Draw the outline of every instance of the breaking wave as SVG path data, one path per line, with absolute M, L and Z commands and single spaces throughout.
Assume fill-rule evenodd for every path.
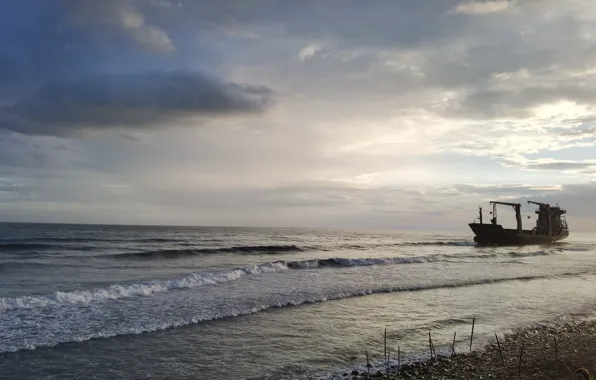
M 23 296 L 15 298 L 0 298 L 0 311 L 19 309 L 52 307 L 67 305 L 76 305 L 85 306 L 94 302 L 139 296 L 147 296 L 158 293 L 181 289 L 198 287 L 206 285 L 212 285 L 232 281 L 247 275 L 256 275 L 271 272 L 276 272 L 288 270 L 287 264 L 281 262 L 277 262 L 244 267 L 225 272 L 198 274 L 193 273 L 183 277 L 169 280 L 155 280 L 143 283 L 123 285 L 118 284 L 103 288 L 65 292 L 58 291 L 48 295 L 39 295 Z
M 297 269 L 322 268 L 329 267 L 353 267 L 379 265 L 411 264 L 443 261 L 448 259 L 449 255 L 435 254 L 437 255 L 406 257 L 384 258 L 330 258 L 295 261 L 278 261 L 285 263 L 288 268 Z
M 80 305 L 85 306 L 94 302 L 139 296 L 148 296 L 157 293 L 229 282 L 247 276 L 275 272 L 283 272 L 291 269 L 296 270 L 327 268 L 344 268 L 382 265 L 416 264 L 455 260 L 465 258 L 483 258 L 479 255 L 435 254 L 436 255 L 384 258 L 330 258 L 306 260 L 288 261 L 281 260 L 234 269 L 229 271 L 211 272 L 199 274 L 193 273 L 182 277 L 169 280 L 156 280 L 135 284 L 117 284 L 104 288 L 66 292 L 57 291 L 49 295 L 35 295 L 12 298 L 0 298 L 0 311 L 15 309 L 52 307 L 66 305 Z M 548 251 L 538 251 L 522 253 L 509 252 L 508 255 L 520 257 L 555 254 Z
M 298 306 L 376 294 L 403 292 L 410 292 L 440 289 L 458 288 L 515 281 L 529 281 L 539 279 L 571 276 L 575 276 L 582 273 L 565 273 L 556 275 L 521 276 L 515 277 L 484 279 L 433 284 L 405 286 L 384 287 L 341 291 L 327 294 L 296 295 L 295 298 L 275 301 L 269 303 L 252 305 L 248 304 L 238 309 L 220 310 L 213 310 L 205 314 L 193 314 L 164 321 L 150 315 L 144 314 L 145 319 L 137 321 L 130 319 L 131 323 L 117 324 L 101 331 L 91 331 L 81 327 L 72 331 L 60 331 L 50 336 L 41 337 L 41 341 L 30 341 L 16 340 L 12 343 L 0 343 L 0 352 L 14 352 L 25 349 L 32 349 L 45 346 L 53 346 L 69 342 L 81 342 L 98 338 L 106 338 L 124 335 L 135 335 L 148 332 L 159 331 L 203 322 L 253 314 L 272 309 Z M 84 312 L 81 310 L 72 312 Z

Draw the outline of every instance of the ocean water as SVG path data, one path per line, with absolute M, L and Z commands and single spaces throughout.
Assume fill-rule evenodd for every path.
M 384 232 L 293 229 L 0 224 L 0 379 L 333 379 L 354 368 L 363 368 L 367 349 L 375 366 L 383 368 L 383 332 L 386 327 L 391 357 L 400 349 L 402 362 L 428 356 L 428 330 L 432 331 L 436 349 L 444 351 L 457 331 L 457 350 L 468 350 L 472 317 L 476 318 L 475 347 L 487 341 L 496 332 L 507 332 L 525 326 L 591 316 L 596 308 L 596 235 L 572 233 L 567 241 L 549 246 L 501 247 L 475 247 L 470 233 L 463 228 L 461 234 L 429 232 Z

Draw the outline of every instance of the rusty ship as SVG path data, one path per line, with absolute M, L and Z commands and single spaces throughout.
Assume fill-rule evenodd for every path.
M 564 215 L 566 211 L 557 205 L 553 206 L 547 203 L 528 201 L 528 204 L 533 204 L 539 207 L 535 212 L 538 216 L 535 226 L 530 230 L 524 230 L 522 227 L 521 204 L 517 203 L 490 201 L 492 208 L 490 223 L 483 223 L 482 207 L 479 208 L 479 220 L 469 224 L 470 227 L 475 234 L 474 241 L 480 245 L 518 245 L 541 244 L 550 244 L 569 236 L 568 226 Z M 511 206 L 515 210 L 517 225 L 517 229 L 508 229 L 497 223 L 497 205 Z

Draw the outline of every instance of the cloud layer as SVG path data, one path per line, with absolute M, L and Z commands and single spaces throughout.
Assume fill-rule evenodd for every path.
M 446 0 L 412 1 L 379 0 L 369 4 L 356 0 L 281 2 L 262 0 L 207 1 L 65 0 L 56 3 L 30 0 L 11 3 L 0 16 L 0 209 L 7 219 L 82 220 L 191 224 L 328 225 L 395 227 L 397 215 L 407 215 L 411 226 L 464 226 L 476 213 L 475 207 L 492 199 L 548 198 L 561 203 L 586 226 L 596 209 L 590 198 L 596 176 L 595 147 L 596 12 L 591 1 L 470 1 Z

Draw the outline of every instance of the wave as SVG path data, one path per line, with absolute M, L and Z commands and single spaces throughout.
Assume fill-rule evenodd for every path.
M 124 240 L 122 241 L 139 242 L 174 242 L 179 241 L 178 239 L 162 238 L 144 238 L 146 239 L 132 240 Z
M 411 246 L 474 246 L 477 244 L 472 241 L 425 241 L 421 242 L 407 242 L 399 243 L 396 245 Z
M 330 258 L 294 261 L 279 261 L 285 263 L 289 268 L 296 269 L 322 268 L 329 267 L 351 267 L 381 265 L 414 264 L 429 263 L 443 261 L 449 261 L 465 259 L 478 259 L 495 258 L 500 256 L 517 258 L 539 256 L 553 255 L 561 252 L 556 250 L 554 251 L 541 250 L 530 252 L 510 252 L 499 254 L 494 253 L 488 254 L 437 254 L 421 256 L 413 256 L 381 258 Z
M 175 290 L 217 284 L 235 280 L 245 276 L 284 271 L 326 268 L 340 268 L 361 267 L 377 265 L 420 264 L 444 261 L 450 261 L 465 258 L 479 258 L 488 257 L 482 255 L 434 254 L 436 255 L 383 258 L 332 258 L 290 261 L 281 260 L 218 272 L 209 272 L 200 274 L 192 273 L 186 276 L 169 280 L 156 280 L 135 284 L 115 284 L 105 288 L 67 292 L 55 292 L 49 295 L 40 295 L 24 296 L 16 298 L 0 298 L 0 311 L 25 308 L 37 308 L 67 305 L 88 305 L 94 302 L 98 302 L 138 296 L 149 296 L 153 294 Z M 552 254 L 547 251 L 521 253 L 509 252 L 508 256 L 514 254 L 518 257 L 527 257 Z
M 566 251 L 570 251 L 583 252 L 596 250 L 596 247 L 594 246 L 580 246 L 568 247 L 562 246 L 564 247 L 559 247 L 557 248 Z
M 53 244 L 33 243 L 18 243 L 0 243 L 0 250 L 9 251 L 32 250 L 42 250 L 55 249 L 59 249 L 63 248 L 62 246 Z
M 126 240 L 107 238 L 109 239 L 98 237 L 38 237 L 29 239 L 33 241 L 56 242 L 62 242 L 66 243 L 73 242 L 97 242 L 106 241 L 110 242 L 115 241 L 126 241 Z
M 199 248 L 177 249 L 171 249 L 114 254 L 109 256 L 120 258 L 144 258 L 148 257 L 163 258 L 169 258 L 193 255 L 218 254 L 226 254 L 269 255 L 308 251 L 332 251 L 334 247 L 312 246 L 282 245 L 260 245 L 256 246 L 240 246 L 216 248 Z M 384 244 L 372 244 L 366 245 L 350 244 L 338 245 L 335 249 L 364 250 L 385 247 L 409 246 L 472 246 L 476 243 L 463 241 L 442 241 L 438 242 L 408 242 Z M 186 243 L 182 245 L 192 245 L 192 243 Z
M 4 262 L 0 262 L 0 272 L 2 272 L 6 270 L 14 269 L 31 268 L 43 268 L 51 266 L 54 266 L 51 264 L 47 264 L 38 262 L 34 262 L 20 261 L 21 262 L 13 261 L 6 261 Z
M 162 242 L 166 243 L 169 242 L 177 242 L 182 240 L 180 239 L 164 238 L 149 238 L 137 239 L 129 238 L 130 239 L 121 238 L 85 237 L 36 237 L 25 240 L 9 238 L 0 239 L 0 247 L 7 245 L 7 246 L 14 245 L 15 247 L 24 246 L 28 246 L 47 243 L 82 243 L 87 242 L 124 243 L 149 243 L 153 242 L 157 243 Z M 184 239 L 181 241 L 185 241 L 189 239 Z
M 384 265 L 407 264 L 426 263 L 430 262 L 443 261 L 449 259 L 449 255 L 435 254 L 437 255 L 386 258 L 330 258 L 295 261 L 278 261 L 285 263 L 289 268 L 296 269 L 324 268 L 325 267 L 356 267 L 363 266 Z
M 237 254 L 260 255 L 266 254 L 271 255 L 282 253 L 295 252 L 301 252 L 308 248 L 301 248 L 295 245 L 265 245 L 261 246 L 241 246 L 218 248 L 183 249 L 173 249 L 150 251 L 146 251 L 127 253 L 109 255 L 118 258 L 142 258 L 147 257 L 166 258 L 193 255 L 218 254 L 233 253 Z
M 546 256 L 556 254 L 562 251 L 557 249 L 555 250 L 542 250 L 530 252 L 523 252 L 511 251 L 507 253 L 509 256 L 514 257 L 523 257 L 542 256 Z
M 457 241 L 417 241 L 407 242 L 385 243 L 357 244 L 344 244 L 337 247 L 339 249 L 362 250 L 370 249 L 375 248 L 409 246 L 460 246 L 458 247 L 475 246 L 477 243 L 470 241 L 463 241 L 459 240 Z
M 204 273 L 200 274 L 192 273 L 186 276 L 169 280 L 156 280 L 135 284 L 115 284 L 105 288 L 99 288 L 88 290 L 78 290 L 70 292 L 62 292 L 58 291 L 48 295 L 39 295 L 23 296 L 15 298 L 0 298 L 0 311 L 16 309 L 55 307 L 66 305 L 77 305 L 86 306 L 94 302 L 99 302 L 139 296 L 144 296 L 176 290 L 217 284 L 232 281 L 248 275 L 259 275 L 264 273 L 281 272 L 293 269 L 310 269 L 332 267 L 350 267 L 380 265 L 403 264 L 431 262 L 446 259 L 441 255 L 428 256 L 389 258 L 363 258 L 359 259 L 339 258 L 320 259 L 296 261 L 277 261 L 239 268 L 228 271 Z
M 57 291 L 49 295 L 39 295 L 23 296 L 15 298 L 0 298 L 0 311 L 19 309 L 26 309 L 75 305 L 86 306 L 94 302 L 98 302 L 138 296 L 147 296 L 158 293 L 181 289 L 198 287 L 206 285 L 212 285 L 235 280 L 244 276 L 289 270 L 285 263 L 277 263 L 268 263 L 244 267 L 225 272 L 219 272 L 200 274 L 192 273 L 186 276 L 169 280 L 155 280 L 143 283 L 123 285 L 117 284 L 104 288 L 66 292 Z
M 43 252 L 72 251 L 91 251 L 97 249 L 97 247 L 93 246 L 70 245 L 39 243 L 26 243 L 0 243 L 0 253 L 2 252 L 14 254 L 16 253 L 21 254 L 39 254 Z
M 465 281 L 458 281 L 450 283 L 443 283 L 428 285 L 398 286 L 350 290 L 336 293 L 311 295 L 263 304 L 250 304 L 238 309 L 232 309 L 221 311 L 213 310 L 206 315 L 195 314 L 173 320 L 163 321 L 154 320 L 150 322 L 146 320 L 137 325 L 115 324 L 111 330 L 91 332 L 80 325 L 81 331 L 66 332 L 66 336 L 58 334 L 52 335 L 52 341 L 36 342 L 17 340 L 11 344 L 0 345 L 0 352 L 14 352 L 24 349 L 33 349 L 44 346 L 48 347 L 70 342 L 80 342 L 100 338 L 106 338 L 123 335 L 135 335 L 148 332 L 158 331 L 215 320 L 225 319 L 243 315 L 249 315 L 272 309 L 298 306 L 377 294 L 403 292 L 409 292 L 467 287 L 502 283 L 514 281 L 528 281 L 540 279 L 573 276 L 584 273 L 593 273 L 591 272 L 584 272 L 580 273 L 565 273 L 554 275 L 523 276 Z M 64 334 L 64 329 L 59 332 Z

